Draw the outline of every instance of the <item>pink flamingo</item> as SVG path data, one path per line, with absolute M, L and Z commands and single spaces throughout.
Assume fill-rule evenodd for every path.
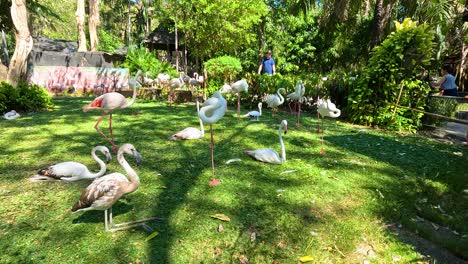
M 95 109 L 101 110 L 104 112 L 101 116 L 97 121 L 94 127 L 112 146 L 115 153 L 117 153 L 117 147 L 114 142 L 114 137 L 112 131 L 112 111 L 118 109 L 122 109 L 126 108 L 130 106 L 135 102 L 136 98 L 137 91 L 136 90 L 137 82 L 136 80 L 141 73 L 139 70 L 133 79 L 134 80 L 130 80 L 129 84 L 133 89 L 133 95 L 131 100 L 129 102 L 122 94 L 115 92 L 107 93 L 100 96 L 96 98 L 89 104 L 83 108 L 84 112 Z M 105 115 L 109 113 L 109 129 L 111 138 L 107 137 L 99 128 L 99 124 L 105 116 Z

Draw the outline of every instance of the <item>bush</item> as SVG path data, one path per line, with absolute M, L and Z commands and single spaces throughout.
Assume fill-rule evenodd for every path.
M 396 31 L 392 33 L 383 41 L 381 45 L 375 48 L 362 76 L 358 81 L 356 86 L 350 92 L 348 100 L 348 110 L 351 121 L 361 124 L 375 126 L 380 126 L 393 129 L 413 131 L 422 125 L 420 121 L 422 114 L 407 109 L 399 108 L 396 115 L 392 117 L 393 110 L 399 95 L 400 87 L 404 87 L 399 104 L 402 105 L 423 110 L 426 103 L 426 99 L 430 89 L 426 83 L 418 79 L 417 75 L 423 71 L 425 66 L 429 65 L 432 52 L 432 41 L 433 35 L 426 25 L 419 26 L 408 18 L 401 24 L 396 22 Z
M 28 111 L 35 111 L 47 109 L 53 107 L 50 96 L 45 89 L 41 87 L 34 84 L 29 85 L 25 82 L 21 83 L 20 82 L 16 88 L 10 84 L 3 81 L 0 85 L 0 112 L 4 113 L 11 110 L 30 112 Z
M 98 50 L 112 53 L 117 49 L 124 45 L 123 43 L 117 36 L 110 34 L 105 30 L 100 29 L 102 30 L 99 30 L 99 41 Z
M 241 63 L 239 59 L 229 56 L 221 56 L 223 57 L 214 58 L 209 60 L 204 63 L 205 68 L 210 75 L 210 78 L 219 79 L 226 82 L 232 81 L 242 70 Z
M 151 52 L 147 52 L 145 48 L 141 47 L 134 46 L 129 49 L 127 56 L 125 60 L 121 65 L 123 67 L 129 69 L 132 74 L 136 74 L 137 71 L 140 70 L 150 78 L 155 78 L 160 73 L 166 73 L 174 77 L 179 77 L 178 72 L 172 68 L 170 64 L 159 61 L 155 54 Z

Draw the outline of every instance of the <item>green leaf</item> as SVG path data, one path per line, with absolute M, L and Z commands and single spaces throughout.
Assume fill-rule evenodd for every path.
M 152 239 L 158 235 L 160 233 L 158 231 L 154 231 L 154 232 L 147 237 L 146 237 L 145 241 L 148 241 Z

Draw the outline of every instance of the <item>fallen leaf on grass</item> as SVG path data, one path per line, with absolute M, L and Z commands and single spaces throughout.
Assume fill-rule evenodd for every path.
M 239 158 L 233 158 L 235 159 L 230 159 L 225 162 L 227 164 L 229 164 L 235 162 L 239 162 L 243 161 Z
M 211 215 L 210 217 L 224 221 L 229 222 L 230 220 L 231 219 L 227 216 L 223 214 L 213 214 L 215 215 Z
M 282 174 L 286 174 L 295 172 L 298 170 L 287 170 L 282 172 L 281 171 L 280 176 Z
M 256 233 L 254 232 L 252 232 L 250 236 L 251 243 L 252 241 L 253 243 L 256 239 Z
M 247 258 L 248 257 L 246 257 L 243 255 L 242 254 L 239 258 L 239 261 L 243 264 L 248 264 L 249 262 Z
M 148 241 L 152 239 L 158 235 L 160 233 L 158 231 L 154 231 L 153 233 L 148 236 L 145 240 L 146 241 Z
M 463 153 L 461 152 L 453 152 L 453 154 L 461 157 L 463 156 Z
M 313 259 L 311 256 L 302 256 L 304 257 L 300 257 L 299 260 L 301 263 L 311 262 Z
M 218 226 L 218 230 L 217 228 L 218 232 L 223 232 L 224 230 L 223 226 L 220 224 Z

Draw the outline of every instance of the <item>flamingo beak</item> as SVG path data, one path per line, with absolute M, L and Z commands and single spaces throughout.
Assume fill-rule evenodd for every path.
M 288 125 L 284 126 L 283 130 L 284 128 L 284 134 L 287 134 L 287 129 L 288 131 L 287 126 Z
M 106 159 L 106 163 L 109 163 L 112 159 L 112 157 L 109 151 L 108 153 L 106 150 L 105 155 Z
M 132 153 L 136 161 L 137 166 L 138 165 L 142 162 L 142 158 L 140 153 L 135 150 L 132 150 Z

